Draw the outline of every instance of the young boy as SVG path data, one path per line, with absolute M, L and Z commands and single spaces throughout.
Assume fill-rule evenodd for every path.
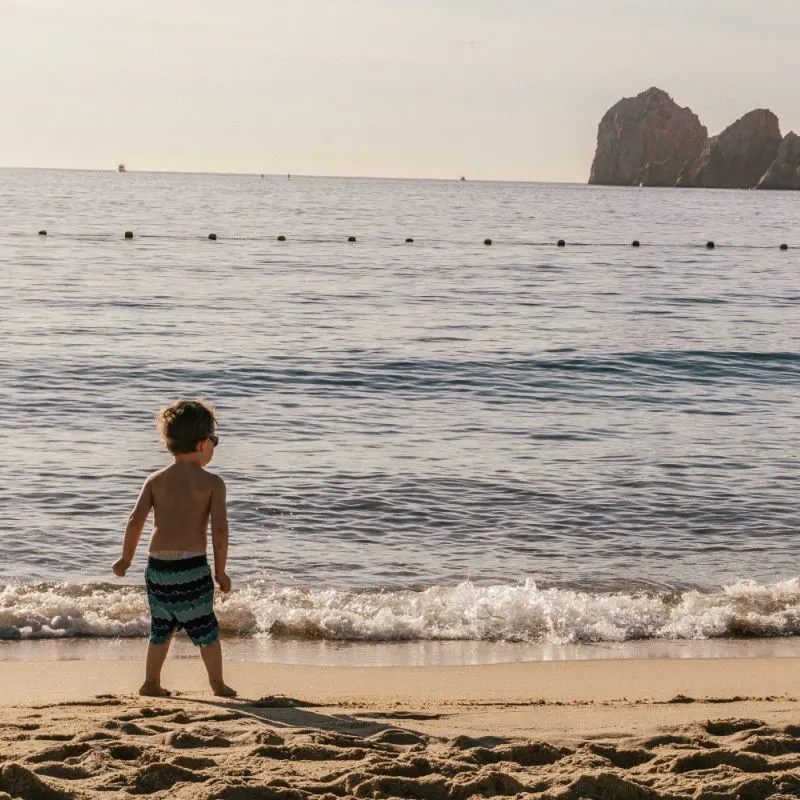
M 123 577 L 131 564 L 143 529 L 151 508 L 154 514 L 145 579 L 151 616 L 151 629 L 146 661 L 146 678 L 138 693 L 149 696 L 166 696 L 171 694 L 161 686 L 161 671 L 175 630 L 182 627 L 200 650 L 214 695 L 232 697 L 237 693 L 224 683 L 218 623 L 213 609 L 214 585 L 206 556 L 208 523 L 210 517 L 216 582 L 222 592 L 230 592 L 231 582 L 225 571 L 228 546 L 228 530 L 225 483 L 204 469 L 211 460 L 219 440 L 215 430 L 217 420 L 212 407 L 198 400 L 179 400 L 158 412 L 157 421 L 162 441 L 173 456 L 173 463 L 148 477 L 127 523 L 121 557 L 111 566 L 116 576 Z

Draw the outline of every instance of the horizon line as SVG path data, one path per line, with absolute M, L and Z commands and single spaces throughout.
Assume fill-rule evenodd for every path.
M 227 176 L 246 176 L 278 178 L 289 176 L 293 178 L 324 178 L 350 180 L 388 180 L 429 181 L 479 183 L 511 183 L 591 185 L 587 182 L 566 180 L 541 180 L 518 178 L 471 178 L 467 176 L 449 177 L 385 175 L 324 174 L 282 172 L 281 173 L 199 170 L 182 170 L 146 169 L 126 168 L 124 172 L 120 173 L 116 167 L 103 168 L 93 167 L 25 166 L 2 164 L 0 170 L 34 170 L 65 171 L 129 174 L 135 173 L 146 174 L 214 175 Z

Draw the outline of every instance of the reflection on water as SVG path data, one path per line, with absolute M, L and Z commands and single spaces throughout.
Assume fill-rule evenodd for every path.
M 467 641 L 391 643 L 373 644 L 226 638 L 223 645 L 226 660 L 235 661 L 339 667 L 428 666 L 477 665 L 526 662 L 625 659 L 703 659 L 800 657 L 800 637 L 747 640 L 674 641 L 656 640 L 615 644 L 567 645 L 508 644 Z M 70 640 L 0 642 L 0 661 L 119 660 L 143 660 L 146 644 L 143 640 Z M 198 657 L 198 651 L 183 634 L 178 634 L 171 649 L 171 657 L 184 658 Z

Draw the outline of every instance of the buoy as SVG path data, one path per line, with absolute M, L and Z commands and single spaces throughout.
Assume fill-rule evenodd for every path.
M 414 241 L 414 239 L 409 237 L 410 238 L 406 238 L 405 241 L 407 243 L 413 243 Z
M 208 235 L 208 239 L 214 241 L 218 240 L 217 239 L 217 234 L 215 233 L 211 233 Z
M 567 245 L 566 244 L 565 240 L 561 239 L 559 239 L 557 243 L 557 246 L 560 247 L 564 247 Z
M 277 241 L 281 241 L 282 242 L 286 241 L 286 239 L 285 235 L 280 235 L 277 237 Z
M 490 238 L 486 238 L 483 243 L 488 246 L 492 245 L 492 241 Z
M 356 242 L 357 240 L 355 236 L 349 236 L 347 241 L 350 242 Z
M 45 236 L 47 235 L 47 231 L 45 230 L 41 230 L 37 233 L 41 236 Z
M 713 249 L 715 248 L 715 244 L 714 241 L 708 241 L 706 244 L 706 248 L 709 249 Z
M 788 244 L 784 243 L 783 242 L 780 246 L 780 250 L 781 250 L 785 251 L 789 249 Z
M 640 247 L 640 243 L 639 240 L 633 240 L 632 243 L 632 247 L 636 248 Z
M 133 237 L 133 232 L 131 231 L 125 231 L 124 236 L 125 239 L 132 239 Z

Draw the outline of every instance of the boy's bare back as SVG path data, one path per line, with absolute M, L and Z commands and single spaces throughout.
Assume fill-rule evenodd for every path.
M 210 473 L 195 463 L 176 462 L 150 475 L 144 485 L 138 501 L 131 515 L 131 520 L 143 524 L 151 507 L 154 515 L 153 526 L 148 548 L 151 553 L 196 552 L 206 552 L 208 524 L 210 519 L 213 534 L 227 535 L 228 529 L 225 485 L 221 478 Z
M 149 476 L 145 482 L 127 524 L 121 557 L 111 567 L 120 578 L 124 576 L 131 563 L 151 509 L 153 513 L 153 526 L 148 549 L 151 556 L 185 556 L 189 554 L 206 554 L 208 528 L 210 519 L 216 583 L 223 592 L 230 592 L 231 584 L 226 571 L 229 532 L 226 505 L 226 489 L 223 479 L 203 469 L 211 460 L 219 441 L 215 431 L 216 418 L 211 408 L 199 401 L 178 401 L 160 412 L 158 421 L 163 440 L 174 457 L 173 463 Z

